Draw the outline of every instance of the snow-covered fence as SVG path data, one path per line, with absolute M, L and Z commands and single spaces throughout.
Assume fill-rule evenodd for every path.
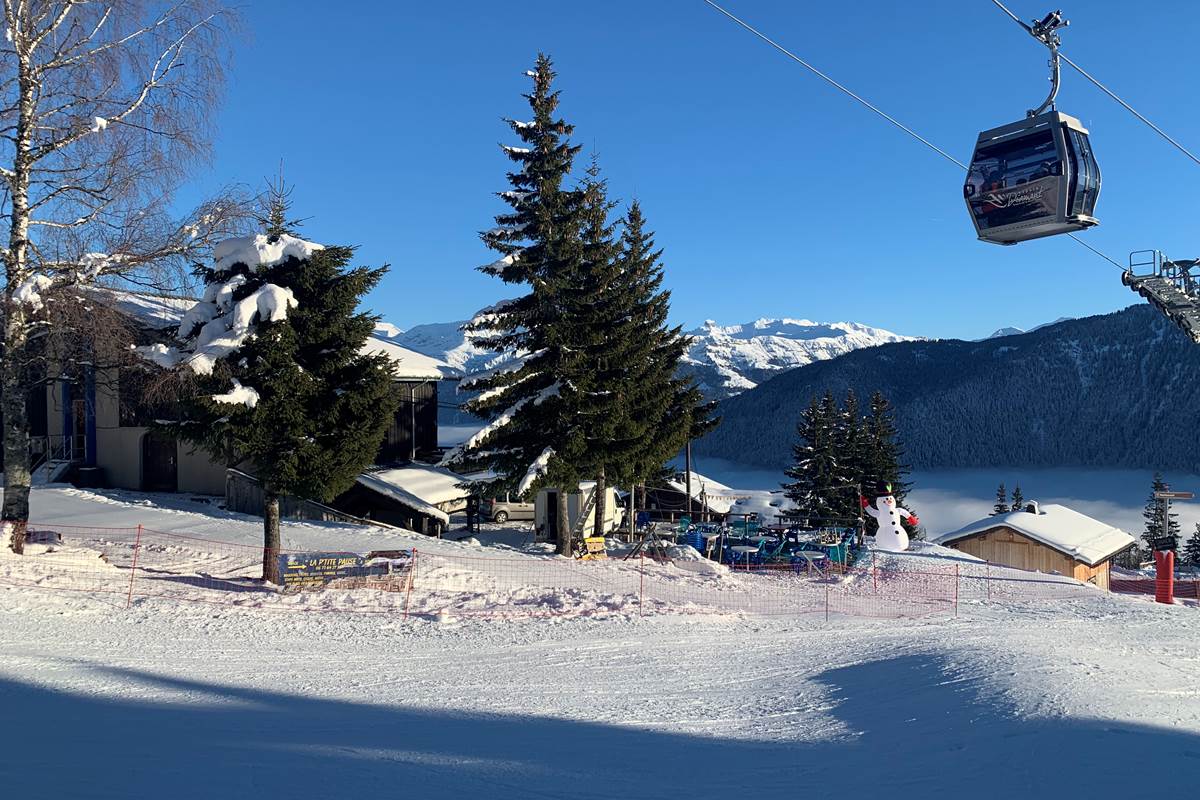
M 440 619 L 461 617 L 500 619 L 690 613 L 736 613 L 763 617 L 836 616 L 894 617 L 951 616 L 964 604 L 990 602 L 1043 602 L 1073 598 L 1097 591 L 1063 576 L 1027 572 L 978 561 L 879 554 L 839 574 L 823 574 L 787 565 L 730 569 L 707 561 L 658 561 L 648 558 L 590 561 L 479 550 L 469 552 L 432 543 L 428 552 L 415 549 L 402 553 L 407 569 L 398 581 L 334 580 L 319 591 L 286 592 L 262 582 L 262 547 L 145 528 L 107 528 L 31 525 L 27 556 L 0 556 L 0 586 L 80 593 L 112 598 L 114 605 L 129 605 L 144 599 L 200 602 L 263 610 L 374 613 Z M 283 551 L 301 563 L 323 554 Z

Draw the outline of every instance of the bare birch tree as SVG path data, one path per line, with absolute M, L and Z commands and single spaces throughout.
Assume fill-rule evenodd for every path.
M 184 222 L 171 218 L 172 194 L 191 169 L 207 155 L 213 109 L 221 91 L 233 16 L 218 0 L 109 0 L 3 0 L 5 35 L 0 54 L 0 217 L 7 225 L 7 247 L 0 248 L 5 274 L 0 406 L 3 417 L 4 495 L 0 519 L 13 551 L 22 552 L 29 514 L 30 438 L 26 401 L 34 376 L 28 366 L 46 358 L 45 340 L 72 314 L 52 313 L 52 302 L 78 302 L 94 294 L 69 289 L 100 282 L 161 286 L 171 271 L 202 260 L 205 248 L 233 228 L 242 213 L 230 197 L 206 203 Z

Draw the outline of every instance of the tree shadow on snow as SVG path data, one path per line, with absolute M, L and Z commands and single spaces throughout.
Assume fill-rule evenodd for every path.
M 899 657 L 829 671 L 817 677 L 834 702 L 830 714 L 846 728 L 844 735 L 815 743 L 785 743 L 706 738 L 533 716 L 467 714 L 299 696 L 170 678 L 134 671 L 96 668 L 97 682 L 126 686 L 123 698 L 61 693 L 22 682 L 0 680 L 0 777 L 6 796 L 26 798 L 160 797 L 189 798 L 265 796 L 463 798 L 838 798 L 845 797 L 932 798 L 960 794 L 974 798 L 1022 798 L 1085 793 L 1090 797 L 1136 797 L 1164 788 L 1192 787 L 1200 758 L 1200 736 L 1114 722 L 1018 719 L 982 685 L 953 680 L 937 655 Z M 139 699 L 139 689 L 187 693 L 186 703 Z M 404 701 L 402 686 L 380 701 Z M 797 705 L 825 700 L 801 695 Z M 1165 771 L 1161 785 L 1151 777 Z

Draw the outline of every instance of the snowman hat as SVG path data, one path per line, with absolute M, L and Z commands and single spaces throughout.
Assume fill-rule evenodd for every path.
M 881 481 L 876 484 L 876 489 L 875 493 L 877 497 L 885 496 L 893 494 L 893 488 L 890 482 Z

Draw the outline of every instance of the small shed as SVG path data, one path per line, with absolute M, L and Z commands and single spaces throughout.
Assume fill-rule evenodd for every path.
M 539 541 L 557 541 L 558 509 L 558 490 L 553 488 L 540 490 L 535 497 L 535 526 L 536 536 Z M 595 490 L 596 484 L 593 480 L 579 483 L 579 491 L 568 495 L 567 500 L 568 524 L 574 529 L 578 524 L 580 512 L 590 496 Z M 611 532 L 619 525 L 621 511 L 618 506 L 615 487 L 606 487 L 605 510 L 603 524 L 605 532 Z M 588 513 L 584 526 L 584 535 L 591 535 L 595 520 L 595 507 Z
M 935 543 L 956 549 L 997 564 L 1022 569 L 1061 574 L 1108 590 L 1111 559 L 1136 543 L 1135 538 L 1124 531 L 1061 505 L 1032 503 L 1025 509 L 988 517 L 936 538 Z
M 439 535 L 449 524 L 449 514 L 464 510 L 469 492 L 465 487 L 472 480 L 442 467 L 414 463 L 394 468 L 374 470 L 360 474 L 354 486 L 333 501 L 334 507 L 359 517 L 380 521 L 430 535 Z

